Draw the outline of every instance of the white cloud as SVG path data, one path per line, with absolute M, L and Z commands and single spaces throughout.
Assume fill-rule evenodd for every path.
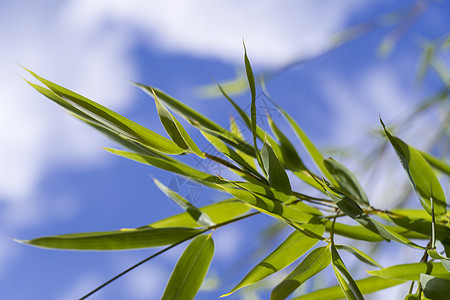
M 343 27 L 349 16 L 368 4 L 356 0 L 338 1 L 328 1 L 326 5 L 313 0 L 305 1 L 285 1 L 281 4 L 275 1 L 226 1 L 218 2 L 202 0 L 185 1 L 181 0 L 165 1 L 149 1 L 145 0 L 127 1 L 94 1 L 73 1 L 70 7 L 71 17 L 75 19 L 83 19 L 82 27 L 86 30 L 95 26 L 100 26 L 103 19 L 133 27 L 142 33 L 142 37 L 155 47 L 170 51 L 183 52 L 193 55 L 210 57 L 240 64 L 242 60 L 242 41 L 244 37 L 253 62 L 268 66 L 280 65 L 291 61 L 296 58 L 303 58 L 315 55 L 329 46 L 331 36 Z

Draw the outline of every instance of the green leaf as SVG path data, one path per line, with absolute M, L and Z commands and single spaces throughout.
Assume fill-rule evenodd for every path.
M 427 152 L 418 150 L 419 152 L 422 156 L 430 165 L 432 167 L 444 173 L 449 176 L 450 176 L 450 165 L 443 160 L 435 157 Z
M 285 299 L 294 291 L 305 282 L 310 278 L 320 272 L 324 269 L 330 264 L 331 260 L 331 255 L 329 245 L 327 246 L 319 247 L 311 251 L 299 265 L 281 282 L 273 289 L 271 295 L 270 299 L 272 300 Z
M 222 223 L 228 221 L 249 211 L 251 208 L 241 201 L 235 198 L 231 198 L 211 205 L 199 208 L 201 212 L 209 216 L 214 223 L 217 224 Z M 150 224 L 144 227 L 160 228 L 165 227 L 188 227 L 193 228 L 198 227 L 198 223 L 192 219 L 192 218 L 187 212 L 175 215 Z
M 332 264 L 334 272 L 342 289 L 347 299 L 364 300 L 364 298 L 361 293 L 356 283 L 353 279 L 351 275 L 345 266 L 336 249 L 333 243 L 332 243 L 330 248 L 331 252 Z
M 200 157 L 205 158 L 203 153 L 188 134 L 184 128 L 181 124 L 169 111 L 161 102 L 156 95 L 156 93 L 152 90 L 155 102 L 160 119 L 166 131 L 175 143 L 181 148 L 186 149 L 190 149 L 194 153 Z
M 291 264 L 316 244 L 318 240 L 309 237 L 297 231 L 295 231 L 271 253 L 266 257 L 245 276 L 238 285 L 237 285 L 227 294 L 222 296 L 227 296 L 239 289 L 257 282 L 269 276 L 270 275 L 279 271 Z M 315 224 L 305 224 L 304 227 L 321 236 L 324 232 L 324 226 Z
M 430 166 L 417 149 L 410 146 L 397 137 L 391 135 L 380 118 L 380 121 L 384 129 L 386 135 L 393 146 L 403 166 L 409 177 L 411 183 L 426 211 L 431 214 L 431 206 L 430 199 L 434 198 L 434 211 L 435 215 L 439 216 L 446 213 L 446 202 L 444 193 L 440 184 L 435 174 Z
M 270 186 L 288 195 L 291 193 L 291 187 L 289 179 L 287 174 L 284 168 L 281 164 L 274 152 L 270 144 L 265 140 L 261 153 L 263 167 L 267 176 Z
M 161 299 L 166 300 L 189 300 L 194 299 L 205 277 L 214 254 L 214 242 L 210 235 L 201 235 L 192 241 L 185 250 L 179 259 L 168 282 L 163 295 Z
M 213 226 L 214 224 L 208 215 L 201 211 L 182 196 L 170 189 L 154 177 L 154 181 L 158 188 L 178 205 L 188 213 L 199 225 L 207 227 Z
M 188 178 L 196 181 L 210 187 L 217 188 L 217 185 L 212 183 L 223 183 L 218 177 L 201 171 L 193 168 L 190 166 L 166 156 L 162 158 L 139 154 L 115 149 L 106 148 L 104 149 L 116 155 L 122 156 L 136 161 L 144 164 L 151 165 L 164 170 L 174 173 L 182 175 Z
M 331 158 L 329 158 L 324 160 L 324 165 L 331 174 L 338 184 L 338 186 L 346 195 L 350 197 L 358 203 L 365 206 L 369 206 L 369 202 L 365 193 L 355 176 L 343 165 Z
M 450 258 L 443 256 L 440 254 L 435 250 L 434 249 L 430 249 L 429 251 L 428 249 L 428 254 L 431 258 L 435 259 L 439 259 L 444 267 L 449 273 L 450 271 Z
M 450 279 L 450 273 L 439 263 L 414 263 L 410 264 L 406 264 L 396 265 L 378 270 L 366 271 L 371 275 L 390 279 L 407 280 L 407 281 L 412 280 L 416 281 L 420 280 L 420 274 L 425 273 L 434 276 Z
M 283 165 L 288 169 L 299 171 L 303 171 L 308 170 L 299 156 L 298 153 L 290 141 L 278 127 L 269 114 L 268 118 L 270 127 L 271 127 L 272 131 L 280 143 L 280 155 L 281 153 L 280 161 L 284 161 Z
M 39 91 L 60 105 L 65 108 L 73 107 L 76 109 L 69 109 L 72 113 L 82 112 L 82 117 L 88 116 L 117 134 L 122 135 L 145 146 L 157 151 L 170 154 L 179 154 L 184 152 L 184 149 L 180 148 L 172 141 L 144 127 L 97 103 L 47 80 L 28 70 L 30 74 L 50 89 L 54 93 L 59 96 L 60 101 L 58 101 L 47 92 L 40 89 Z
M 182 227 L 174 227 L 170 228 L 161 228 L 155 229 L 151 228 L 137 229 L 123 229 L 118 231 L 100 232 L 80 233 L 41 237 L 35 239 L 18 241 L 20 242 L 35 246 L 46 248 L 78 250 L 119 250 L 145 248 L 162 246 L 176 243 L 195 235 L 201 231 L 199 230 Z
M 450 280 L 435 277 L 430 275 L 424 274 L 420 274 L 420 283 L 423 289 L 423 293 L 426 297 L 430 299 L 443 300 L 450 300 Z
M 327 190 L 329 196 L 344 213 L 374 233 L 378 234 L 382 237 L 387 240 L 393 240 L 415 248 L 424 249 L 424 248 L 416 244 L 399 234 L 394 231 L 390 230 L 380 223 L 373 219 L 364 212 L 358 205 L 358 204 L 346 196 L 344 195 L 337 195 L 332 192 Z
M 360 290 L 364 294 L 368 294 L 391 287 L 397 285 L 404 283 L 404 281 L 400 280 L 387 279 L 378 277 L 370 277 L 355 281 Z M 328 300 L 336 300 L 344 298 L 345 296 L 342 290 L 339 285 L 331 287 L 317 290 L 311 293 L 294 298 L 291 300 L 309 300 L 313 299 Z
M 381 268 L 381 267 L 376 261 L 366 254 L 358 249 L 354 247 L 347 245 L 335 245 L 336 248 L 342 250 L 344 250 L 353 254 L 359 260 L 375 267 L 377 267 Z

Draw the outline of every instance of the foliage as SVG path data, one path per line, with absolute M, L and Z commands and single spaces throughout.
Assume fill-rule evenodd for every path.
M 409 281 L 417 282 L 419 287 L 414 295 L 411 288 L 407 299 L 448 299 L 450 274 L 450 221 L 444 192 L 437 175 L 450 176 L 450 167 L 446 161 L 414 147 L 393 134 L 380 118 L 380 127 L 399 159 L 423 209 L 404 208 L 387 211 L 372 207 L 355 174 L 334 158 L 325 158 L 296 121 L 282 107 L 278 109 L 297 136 L 317 169 L 307 167 L 302 157 L 283 131 L 267 116 L 273 133 L 266 132 L 256 122 L 256 91 L 258 87 L 245 49 L 246 88 L 250 88 L 250 115 L 233 101 L 225 89 L 218 85 L 218 90 L 232 105 L 251 134 L 245 138 L 232 118 L 229 130 L 158 89 L 141 84 L 135 84 L 154 99 L 161 123 L 168 134 L 167 138 L 124 117 L 95 102 L 28 71 L 41 85 L 29 82 L 32 87 L 79 119 L 111 138 L 127 150 L 105 149 L 111 153 L 179 175 L 203 185 L 230 194 L 229 199 L 204 207 L 197 207 L 155 178 L 155 184 L 185 212 L 142 227 L 117 231 L 81 233 L 42 237 L 20 242 L 35 246 L 56 249 L 89 250 L 117 250 L 153 247 L 168 245 L 164 249 L 125 271 L 82 298 L 86 298 L 135 267 L 184 242 L 190 241 L 177 263 L 164 292 L 162 299 L 194 299 L 206 275 L 214 253 L 214 230 L 261 213 L 294 230 L 285 240 L 254 267 L 223 298 L 245 287 L 253 285 L 293 264 L 293 270 L 272 289 L 270 299 L 285 299 L 314 276 L 331 265 L 339 285 L 320 289 L 301 295 L 294 299 L 363 299 L 363 295 L 394 286 Z M 334 243 L 336 236 L 375 243 L 390 241 L 424 252 L 423 259 L 417 263 L 395 265 L 383 268 L 371 257 L 353 246 Z M 191 154 L 224 166 L 230 171 L 226 178 L 196 169 L 179 160 L 178 156 Z M 202 151 L 171 111 L 184 118 L 203 135 L 222 156 Z M 340 255 L 343 251 L 350 253 L 362 262 L 378 269 L 369 271 L 366 278 L 355 280 Z M 437 68 L 428 47 L 418 75 L 422 76 L 429 66 Z M 294 189 L 300 182 L 308 186 L 317 193 L 302 193 Z M 360 225 L 347 225 L 343 217 L 352 219 Z M 435 103 L 443 97 L 430 99 Z M 269 97 L 262 82 L 263 92 Z M 448 45 L 448 39 L 442 46 Z

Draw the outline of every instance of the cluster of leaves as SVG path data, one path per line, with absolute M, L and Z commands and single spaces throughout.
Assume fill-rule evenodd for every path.
M 179 259 L 168 282 L 162 299 L 194 299 L 204 279 L 214 254 L 213 230 L 258 214 L 264 214 L 292 228 L 293 232 L 273 251 L 254 267 L 225 297 L 242 288 L 256 283 L 296 262 L 299 258 L 306 254 L 287 276 L 272 289 L 271 299 L 285 299 L 309 279 L 331 265 L 339 285 L 314 291 L 294 299 L 363 299 L 363 295 L 410 281 L 420 282 L 416 293 L 409 292 L 408 299 L 445 299 L 450 293 L 450 232 L 446 198 L 435 171 L 449 177 L 449 167 L 444 161 L 417 149 L 391 134 L 380 119 L 385 135 L 398 156 L 424 209 L 411 209 L 401 208 L 390 211 L 376 209 L 371 206 L 365 192 L 352 172 L 333 158 L 324 158 L 302 129 L 284 109 L 277 107 L 299 139 L 317 168 L 318 172 L 307 167 L 286 134 L 268 116 L 272 134 L 263 130 L 256 122 L 256 83 L 246 52 L 244 57 L 247 81 L 251 94 L 251 110 L 249 115 L 219 86 L 221 93 L 230 102 L 252 134 L 250 144 L 244 137 L 233 118 L 228 130 L 160 90 L 142 84 L 135 84 L 154 98 L 161 122 L 170 138 L 158 134 L 120 115 L 97 103 L 47 80 L 29 71 L 43 86 L 28 82 L 31 86 L 78 118 L 124 146 L 127 150 L 105 149 L 112 153 L 183 176 L 198 183 L 230 194 L 230 198 L 199 209 L 155 178 L 155 184 L 186 212 L 137 228 L 106 232 L 94 232 L 42 237 L 21 242 L 38 247 L 79 250 L 118 250 L 169 246 L 124 272 L 85 296 L 89 296 L 113 280 L 148 260 L 186 241 L 191 241 Z M 393 241 L 425 252 L 420 263 L 401 264 L 383 268 L 369 256 L 353 246 L 334 243 L 337 235 L 352 239 L 372 242 Z M 178 160 L 175 155 L 193 154 L 222 165 L 239 176 L 240 180 L 233 180 L 198 170 Z M 183 117 L 205 137 L 224 157 L 218 157 L 202 151 L 169 109 Z M 368 277 L 355 281 L 340 256 L 339 251 L 347 251 L 363 262 L 379 269 L 370 271 Z M 297 180 L 313 188 L 321 197 L 301 193 L 292 189 Z M 360 224 L 352 226 L 338 220 L 347 216 Z M 421 246 L 421 240 L 429 241 L 428 245 Z M 443 246 L 437 250 L 437 240 Z M 377 221 L 374 216 L 381 218 L 383 222 Z

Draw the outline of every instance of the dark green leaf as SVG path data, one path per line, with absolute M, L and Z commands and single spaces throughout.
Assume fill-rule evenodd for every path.
M 288 195 L 291 193 L 291 187 L 289 179 L 286 172 L 284 168 L 281 164 L 270 145 L 266 140 L 261 152 L 263 167 L 267 176 L 270 186 Z
M 424 274 L 420 274 L 420 283 L 423 289 L 423 293 L 426 297 L 430 299 L 443 300 L 450 300 L 450 280 L 435 277 L 430 275 Z
M 161 299 L 166 300 L 189 300 L 194 299 L 205 277 L 214 254 L 214 245 L 213 240 L 210 235 L 201 235 L 192 241 L 185 250 L 176 265 L 168 282 L 163 295 Z
M 346 195 L 350 197 L 358 203 L 365 206 L 369 206 L 369 202 L 365 193 L 355 176 L 343 165 L 331 158 L 329 158 L 324 160 L 324 165 L 334 178 L 338 184 L 338 186 Z
M 270 299 L 272 300 L 285 299 L 302 284 L 315 275 L 320 272 L 324 269 L 330 264 L 331 260 L 331 255 L 330 251 L 329 246 L 322 246 L 324 247 L 319 247 L 311 251 L 299 265 L 280 283 L 273 289 L 271 295 Z

